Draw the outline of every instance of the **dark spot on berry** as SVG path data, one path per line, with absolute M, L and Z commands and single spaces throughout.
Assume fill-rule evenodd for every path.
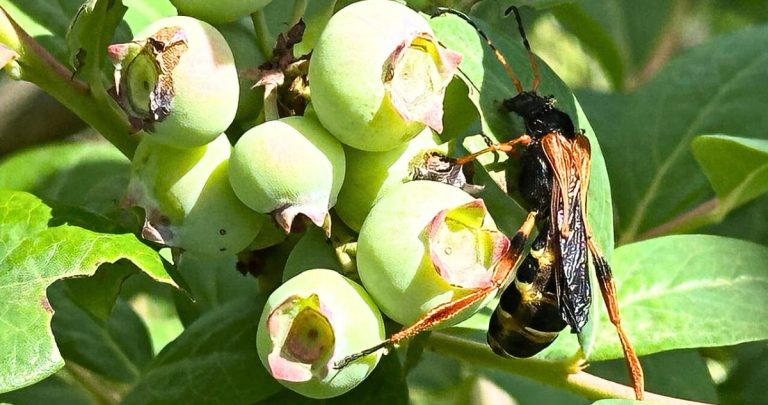
M 227 233 L 225 229 L 223 229 L 223 228 L 219 230 L 219 234 L 222 236 L 226 235 L 226 233 Z
M 312 340 L 316 340 L 318 338 L 319 334 L 318 330 L 313 328 L 314 329 L 310 329 L 307 334 L 307 337 Z
M 223 247 L 219 249 L 219 251 L 223 252 L 227 250 L 227 249 Z

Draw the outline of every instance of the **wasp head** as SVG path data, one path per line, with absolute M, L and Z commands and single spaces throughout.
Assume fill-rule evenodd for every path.
M 561 134 L 571 139 L 575 134 L 573 122 L 567 114 L 554 107 L 556 101 L 554 97 L 550 96 L 541 96 L 533 92 L 522 92 L 512 98 L 505 100 L 503 104 L 507 110 L 514 113 L 523 118 L 527 133 L 534 138 L 541 138 L 549 133 L 556 132 Z

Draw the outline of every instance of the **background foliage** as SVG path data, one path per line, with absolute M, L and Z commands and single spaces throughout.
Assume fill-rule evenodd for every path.
M 517 34 L 502 12 L 509 5 L 522 5 L 533 50 L 545 61 L 543 93 L 554 95 L 603 150 L 595 154 L 590 218 L 605 249 L 612 254 L 624 322 L 646 368 L 648 391 L 697 401 L 737 404 L 764 403 L 762 384 L 768 372 L 768 125 L 768 4 L 757 0 L 713 0 L 447 1 L 408 1 L 412 7 L 429 12 L 437 5 L 461 8 L 479 20 L 527 84 L 530 78 Z M 300 234 L 240 261 L 240 269 L 256 262 L 262 275 L 258 280 L 238 274 L 236 258 L 212 262 L 183 257 L 172 267 L 167 253 L 136 238 L 137 216 L 116 207 L 127 183 L 130 161 L 121 153 L 131 149 L 109 135 L 125 123 L 107 110 L 94 119 L 92 108 L 36 70 L 29 77 L 64 101 L 64 106 L 28 82 L 12 80 L 13 72 L 0 73 L 0 190 L 0 250 L 0 393 L 0 401 L 20 404 L 45 402 L 53 398 L 62 403 L 226 402 L 233 403 L 312 402 L 280 387 L 257 361 L 255 346 L 256 321 L 270 287 L 276 283 Z M 457 327 L 417 340 L 383 360 L 370 379 L 347 395 L 325 402 L 450 403 L 591 403 L 590 393 L 568 384 L 561 372 L 578 347 L 575 338 L 564 332 L 555 347 L 533 361 L 509 362 L 494 358 L 484 346 L 487 309 Z M 66 35 L 82 0 L 0 0 L 0 6 L 65 67 L 78 68 L 73 49 L 92 49 L 77 77 L 90 83 L 99 82 L 105 61 L 95 56 L 107 43 L 124 42 L 153 20 L 176 13 L 166 0 L 123 0 L 124 8 L 107 9 L 102 0 L 73 34 Z M 480 91 L 469 95 L 479 114 L 456 118 L 457 133 L 470 136 L 480 130 L 497 139 L 509 138 L 520 125 L 492 108 L 494 100 L 514 94 L 505 76 L 471 29 L 448 17 L 431 22 L 445 45 L 479 57 L 461 67 Z M 591 373 L 616 381 L 627 380 L 613 330 L 598 303 L 598 320 L 586 336 Z M 492 186 L 499 173 L 489 165 L 485 198 L 504 230 L 515 229 L 524 212 Z M 304 45 L 308 50 L 331 10 L 351 1 L 310 0 L 305 6 L 310 27 Z M 286 30 L 297 1 L 274 1 L 265 11 L 272 34 Z M 235 122 L 228 135 L 235 136 L 250 123 Z M 477 140 L 469 136 L 462 145 L 470 150 Z M 553 376 L 539 371 L 549 367 L 561 373 Z M 90 120 L 87 126 L 70 109 Z M 254 45 L 270 49 L 253 36 Z M 251 27 L 238 27 L 253 37 Z M 36 358 L 33 367 L 21 360 Z M 188 294 L 173 287 L 180 282 Z

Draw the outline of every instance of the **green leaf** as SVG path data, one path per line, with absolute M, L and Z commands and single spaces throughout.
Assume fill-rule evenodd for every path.
M 369 376 L 360 384 L 348 392 L 340 396 L 324 400 L 323 402 L 330 405 L 385 403 L 395 405 L 400 404 L 404 405 L 409 403 L 408 398 L 408 390 L 402 368 L 397 356 L 393 354 L 383 357 Z M 288 403 L 293 405 L 304 404 L 316 404 L 317 400 L 307 398 L 288 389 L 284 389 L 278 393 L 257 403 L 265 405 L 279 403 Z
M 0 164 L 0 189 L 8 189 L 31 192 L 46 201 L 74 207 L 111 217 L 119 216 L 117 202 L 123 195 L 128 183 L 130 172 L 130 161 L 113 146 L 105 142 L 79 142 L 77 143 L 56 143 L 22 151 L 4 159 Z M 92 216 L 88 221 L 95 220 Z
M 768 221 L 768 194 L 763 196 L 731 212 L 720 224 L 711 225 L 701 230 L 705 233 L 708 233 L 748 240 L 768 246 L 768 229 L 765 225 Z
M 449 357 L 440 356 L 430 352 L 425 352 L 420 360 L 407 376 L 407 380 L 409 391 L 410 402 L 415 405 L 425 405 L 438 403 L 455 404 L 462 404 L 469 403 L 471 386 L 475 380 L 472 376 L 468 376 L 463 372 L 461 363 Z
M 82 4 L 69 27 L 66 37 L 68 47 L 70 54 L 70 63 L 74 70 L 76 76 L 80 77 L 90 85 L 92 94 L 100 94 L 106 91 L 103 80 L 102 71 L 106 57 L 106 50 L 113 36 L 127 9 L 120 0 L 89 0 Z
M 542 404 L 583 405 L 589 404 L 588 400 L 562 388 L 558 388 L 514 374 L 491 369 L 477 369 L 478 373 L 480 373 L 513 398 L 518 403 L 522 405 L 533 404 Z
M 51 217 L 51 210 L 35 197 L 23 192 L 0 191 L 0 223 L 4 224 L 0 231 L 0 296 L 7 297 L 0 302 L 0 321 L 7 326 L 0 330 L 0 346 L 8 349 L 0 352 L 0 393 L 32 384 L 52 374 L 63 366 L 63 361 L 49 328 L 53 311 L 45 295 L 46 288 L 56 280 L 63 278 L 92 275 L 102 263 L 114 263 L 121 259 L 129 260 L 140 269 L 158 281 L 174 285 L 156 252 L 142 243 L 132 234 L 115 235 L 111 234 L 101 234 L 80 228 L 66 225 L 49 228 L 47 224 Z
M 49 289 L 48 294 L 51 304 L 56 310 L 52 323 L 52 329 L 59 349 L 65 361 L 74 363 L 111 382 L 127 384 L 134 382 L 139 378 L 141 370 L 148 364 L 153 355 L 152 345 L 146 328 L 138 316 L 124 300 L 118 300 L 107 319 L 101 320 L 92 317 L 72 300 L 73 294 L 60 286 L 56 285 Z
M 0 403 L 9 403 L 17 405 L 38 404 L 42 404 L 50 401 L 54 397 L 58 405 L 88 405 L 92 404 L 92 399 L 86 391 L 72 382 L 70 377 L 64 369 L 54 375 L 28 387 L 0 395 Z
M 213 257 L 199 256 L 189 252 L 184 252 L 178 262 L 178 269 L 186 284 L 188 294 L 181 291 L 174 291 L 173 297 L 179 317 L 184 325 L 188 326 L 203 314 L 232 300 L 247 296 L 252 296 L 259 290 L 256 278 L 246 276 L 238 272 L 236 266 L 236 257 Z
M 764 117 L 768 102 L 764 96 L 768 89 L 768 58 L 763 51 L 768 45 L 768 26 L 762 26 L 727 35 L 694 48 L 669 63 L 643 88 L 626 98 L 620 108 L 615 105 L 603 108 L 608 102 L 622 100 L 615 98 L 603 100 L 593 97 L 596 104 L 587 107 L 604 149 L 614 191 L 621 244 L 637 240 L 645 232 L 667 222 L 711 197 L 709 185 L 689 151 L 689 144 L 695 136 L 704 133 L 720 133 L 739 134 L 747 138 L 768 139 Z
M 727 377 L 718 387 L 722 404 L 759 404 L 765 401 L 765 392 L 764 383 L 768 377 L 768 344 L 763 342 L 741 345 L 731 348 L 727 348 L 729 355 L 725 362 L 728 368 Z
M 124 5 L 128 8 L 123 19 L 130 29 L 132 33 L 136 34 L 155 21 L 163 18 L 177 15 L 175 7 L 167 0 L 123 0 Z M 118 39 L 116 42 L 120 43 L 129 41 L 132 38 L 125 38 L 125 40 Z
M 283 273 L 282 279 L 285 281 L 307 270 L 319 268 L 324 268 L 334 270 L 343 274 L 342 267 L 332 245 L 331 241 L 327 239 L 322 229 L 317 227 L 308 227 L 304 234 L 291 251 L 287 259 Z
M 297 56 L 308 54 L 313 48 L 323 30 L 332 16 L 336 2 L 336 0 L 315 0 L 308 3 L 303 17 L 306 27 L 301 42 L 294 47 L 294 54 Z
M 768 191 L 768 139 L 754 139 L 717 135 L 701 136 L 694 139 L 691 145 L 693 154 L 707 177 L 719 200 L 718 210 L 724 215 L 728 212 Z
M 616 0 L 603 1 L 597 0 L 588 0 L 579 2 L 578 6 L 595 20 L 595 23 L 607 31 L 611 37 L 615 39 L 627 73 L 638 74 L 652 56 L 653 52 L 665 34 L 665 30 L 670 23 L 675 23 L 673 19 L 674 3 L 662 0 L 653 0 L 640 3 L 636 2 Z
M 129 302 L 139 315 L 149 331 L 153 350 L 155 354 L 159 352 L 170 342 L 177 338 L 183 332 L 184 327 L 179 319 L 179 316 L 173 302 L 173 294 L 187 288 L 183 279 L 177 272 L 173 276 L 178 282 L 181 288 L 173 288 L 167 285 L 157 283 L 142 273 L 138 273 L 127 279 L 120 290 L 120 298 Z
M 618 300 L 623 324 L 636 351 L 640 355 L 675 349 L 722 346 L 768 338 L 768 323 L 764 322 L 768 315 L 768 248 L 753 243 L 721 237 L 704 235 L 682 235 L 654 239 L 623 246 L 615 251 L 614 265 L 623 277 L 616 279 Z M 592 360 L 619 358 L 622 354 L 615 331 L 607 327 L 599 331 Z
M 61 60 L 66 60 L 67 45 L 64 39 L 71 18 L 82 3 L 82 0 L 65 0 L 52 2 L 48 1 L 6 0 L 0 0 L 0 5 L 27 33 L 38 41 L 49 51 Z
M 443 132 L 439 134 L 440 139 L 447 142 L 457 137 L 467 135 L 468 130 L 473 134 L 479 131 L 473 128 L 475 123 L 479 123 L 479 115 L 477 110 L 468 96 L 469 89 L 466 83 L 461 79 L 454 77 L 447 87 L 445 91 L 443 106 Z
M 167 346 L 152 362 L 139 382 L 124 398 L 124 404 L 147 403 L 252 403 L 265 399 L 281 390 L 281 386 L 269 375 L 259 360 L 255 345 L 257 325 L 265 300 L 264 296 L 253 298 L 249 297 L 233 300 L 206 313 L 189 326 L 178 338 Z
M 645 390 L 656 394 L 665 395 L 688 400 L 710 403 L 718 403 L 718 398 L 714 383 L 703 357 L 695 350 L 676 350 L 672 351 L 654 354 L 640 358 L 644 370 L 645 378 Z M 591 363 L 586 371 L 593 374 L 622 384 L 629 385 L 628 371 L 624 358 L 615 360 Z
M 112 264 L 108 263 L 102 265 L 96 273 L 91 277 L 66 280 L 64 284 L 69 294 L 70 299 L 82 310 L 99 320 L 106 321 L 110 314 L 113 310 L 113 306 L 123 283 L 129 276 L 135 273 L 135 268 L 129 263 L 120 262 Z
M 509 6 L 530 7 L 537 9 L 543 9 L 565 3 L 569 2 L 569 0 L 482 0 L 473 5 L 471 10 L 474 15 L 482 16 L 490 21 L 492 21 L 488 16 L 492 14 L 498 17 L 502 16 Z
M 574 3 L 558 5 L 551 10 L 559 23 L 576 37 L 598 62 L 609 79 L 614 90 L 623 88 L 624 70 L 624 64 L 619 50 L 610 33 L 580 6 Z

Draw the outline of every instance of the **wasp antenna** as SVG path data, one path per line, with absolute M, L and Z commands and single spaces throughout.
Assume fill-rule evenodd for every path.
M 446 14 L 452 14 L 457 16 L 465 21 L 472 26 L 485 41 L 486 43 L 493 52 L 495 57 L 503 66 L 508 76 L 519 93 L 522 93 L 524 90 L 521 83 L 510 66 L 507 62 L 503 55 L 484 32 L 470 17 L 463 13 L 453 9 L 448 8 L 438 7 L 435 13 L 431 14 L 431 19 Z
M 515 6 L 510 6 L 505 12 L 505 16 L 508 16 L 512 11 L 515 15 L 515 17 L 522 40 L 527 53 L 532 70 L 533 74 L 532 93 L 537 91 L 541 81 L 538 66 L 534 55 L 533 54 L 523 26 L 522 20 L 518 8 Z

